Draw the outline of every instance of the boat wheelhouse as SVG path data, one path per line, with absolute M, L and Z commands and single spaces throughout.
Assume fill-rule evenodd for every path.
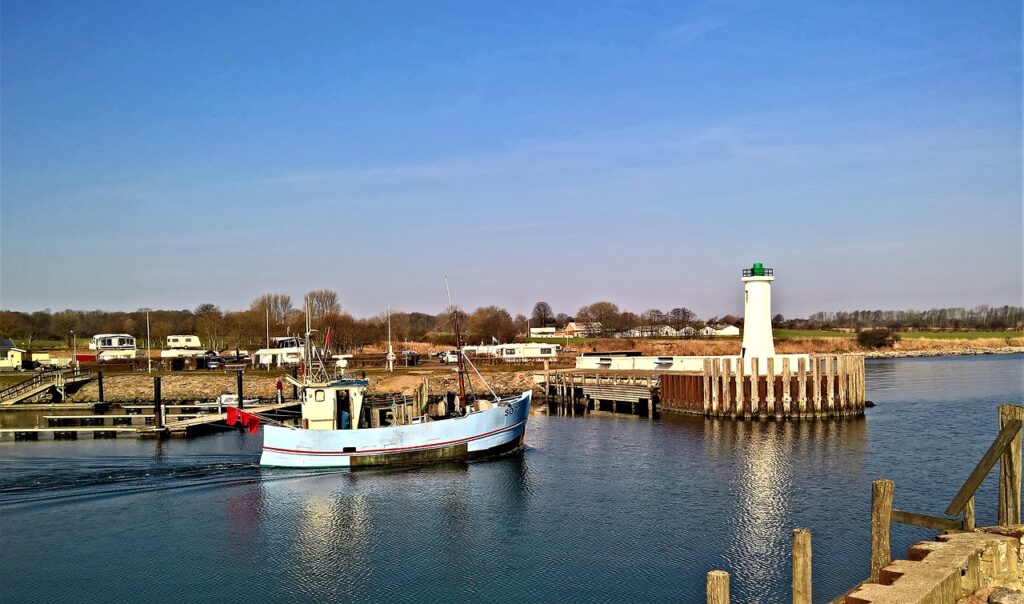
M 294 366 L 301 364 L 306 357 L 305 348 L 305 341 L 302 337 L 289 336 L 272 338 L 270 347 L 257 350 L 252 356 L 252 364 L 270 367 Z

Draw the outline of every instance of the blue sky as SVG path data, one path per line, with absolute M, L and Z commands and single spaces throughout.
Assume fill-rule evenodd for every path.
M 241 309 L 261 293 L 336 289 L 348 311 L 365 317 L 386 307 L 435 312 L 445 305 L 443 277 L 449 275 L 457 302 L 468 308 L 493 303 L 524 313 L 540 298 L 571 315 L 582 305 L 604 298 L 636 311 L 687 305 L 703 316 L 742 310 L 741 269 L 756 260 L 776 268 L 775 311 L 797 317 L 819 310 L 1020 304 L 1022 296 L 1021 9 L 1019 2 L 668 2 L 569 3 L 25 2 L 3 0 L 0 48 L 0 307 L 21 310 L 75 308 L 191 308 L 204 301 Z

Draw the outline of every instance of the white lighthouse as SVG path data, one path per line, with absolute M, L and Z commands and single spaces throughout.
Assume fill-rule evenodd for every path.
M 744 326 L 741 355 L 743 359 L 759 358 L 763 359 L 775 356 L 771 318 L 771 284 L 774 279 L 773 269 L 764 267 L 761 263 L 754 263 L 751 269 L 744 269 L 742 280 L 744 284 Z

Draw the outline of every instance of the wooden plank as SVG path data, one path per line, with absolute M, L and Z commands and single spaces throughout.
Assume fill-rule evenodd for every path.
M 720 389 L 720 371 L 719 358 L 711 359 L 711 410 L 712 414 L 717 415 L 719 411 Z
M 894 483 L 890 480 L 874 480 L 872 486 L 870 579 L 873 583 L 878 581 L 880 570 L 890 563 L 890 535 L 892 511 L 892 504 L 894 492 Z
M 803 414 L 807 412 L 807 408 L 808 400 L 806 388 L 806 381 L 807 377 L 806 370 L 806 363 L 807 359 L 800 357 L 797 364 L 798 368 L 798 408 L 800 413 Z
M 812 604 L 812 557 L 811 532 L 806 529 L 798 528 L 793 530 L 792 539 L 792 604 Z
M 790 359 L 786 357 L 782 359 L 782 395 L 783 411 L 784 415 L 788 417 L 790 415 L 792 398 L 791 397 L 791 377 Z
M 891 521 L 903 524 L 921 527 L 939 531 L 962 530 L 964 526 L 963 519 L 954 519 L 910 512 L 897 509 L 891 509 Z
M 730 600 L 729 574 L 724 571 L 714 570 L 707 573 L 706 586 L 706 600 L 707 604 L 729 604 Z
M 971 497 L 964 506 L 963 511 L 963 521 L 965 530 L 975 530 L 976 526 L 975 507 L 975 498 Z
M 710 408 L 709 376 L 710 372 L 710 359 L 703 359 L 703 371 L 702 375 L 703 381 L 703 410 L 706 415 L 709 412 Z
M 826 402 L 827 410 L 830 412 L 835 410 L 834 376 L 834 357 L 830 355 L 825 357 L 825 369 L 826 391 Z
M 1021 523 L 1021 435 L 1019 431 L 1000 459 L 1000 470 L 998 516 L 999 524 L 1004 525 Z M 1014 420 L 1024 420 L 1024 408 L 1007 403 L 1000 406 L 999 410 L 1000 426 L 1002 428 Z
M 741 357 L 737 362 L 735 378 L 736 404 L 736 415 L 741 416 L 745 413 L 744 380 L 744 361 Z
M 1005 424 L 982 458 L 965 481 L 945 511 L 947 515 L 960 514 L 968 500 L 974 496 L 975 492 L 996 463 L 1018 435 L 1022 426 L 1022 421 L 1018 419 L 1012 419 Z
M 730 358 L 722 359 L 722 409 L 724 414 L 730 414 L 733 409 L 731 402 L 730 384 L 732 377 L 732 363 Z

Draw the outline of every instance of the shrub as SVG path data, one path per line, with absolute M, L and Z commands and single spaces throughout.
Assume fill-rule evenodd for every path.
M 891 347 L 899 340 L 899 336 L 890 330 L 885 328 L 862 330 L 857 336 L 857 343 L 863 347 L 874 349 L 886 347 Z

